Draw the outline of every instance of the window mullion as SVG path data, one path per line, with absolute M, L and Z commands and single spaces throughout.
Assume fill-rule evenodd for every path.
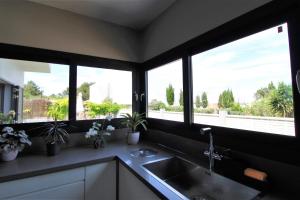
M 183 76 L 183 87 L 184 105 L 184 121 L 185 125 L 189 126 L 192 124 L 193 120 L 193 101 L 192 96 L 193 98 L 192 89 L 192 73 L 191 58 L 189 55 L 185 55 L 182 60 Z

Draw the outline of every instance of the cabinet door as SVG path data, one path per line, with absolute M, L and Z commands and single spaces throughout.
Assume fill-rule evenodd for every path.
M 84 181 L 74 183 L 65 185 L 53 188 L 27 194 L 7 199 L 8 200 L 84 200 Z
M 97 164 L 89 166 L 86 167 L 85 190 L 85 200 L 115 200 L 116 198 L 116 164 L 115 160 L 110 162 Z
M 156 200 L 161 199 L 154 193 L 144 184 L 122 165 L 120 163 L 119 168 L 119 200 Z
M 11 181 L 0 183 L 0 199 L 11 198 L 9 197 L 20 196 L 26 194 L 40 191 L 48 189 L 81 181 L 84 181 L 84 175 L 85 171 L 83 167 L 79 168 L 73 169 L 51 173 L 22 179 Z

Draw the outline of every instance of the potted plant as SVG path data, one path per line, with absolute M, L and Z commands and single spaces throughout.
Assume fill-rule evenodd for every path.
M 1 160 L 6 161 L 10 161 L 16 159 L 18 152 L 22 151 L 26 145 L 30 145 L 32 144 L 24 130 L 15 131 L 12 127 L 4 127 L 0 135 L 0 146 Z
M 145 118 L 144 119 L 144 114 L 140 114 L 136 112 L 135 112 L 131 115 L 128 113 L 120 115 L 125 118 L 122 120 L 122 124 L 123 124 L 131 130 L 128 134 L 127 138 L 127 142 L 129 145 L 136 144 L 138 143 L 140 135 L 140 133 L 137 129 L 141 126 L 144 130 L 147 130 L 147 126 L 146 128 L 147 122 Z
M 53 123 L 49 123 L 44 126 L 45 128 L 42 134 L 46 143 L 47 153 L 48 156 L 53 156 L 59 153 L 60 149 L 60 144 L 63 144 L 67 142 L 69 138 L 69 134 L 68 133 L 64 128 L 66 125 L 66 124 L 62 122 L 58 122 L 56 119 Z
M 97 123 L 98 122 L 93 122 L 92 126 L 86 134 L 85 137 L 88 138 L 92 138 L 93 140 L 94 148 L 97 149 L 100 147 L 104 147 L 106 143 L 106 139 L 105 136 L 110 136 L 111 134 L 110 132 L 115 130 L 115 128 L 113 126 L 109 125 L 106 126 L 107 121 L 108 122 L 111 121 L 112 117 L 110 116 L 109 116 L 104 119 L 103 124 Z M 105 126 L 107 127 L 105 129 Z

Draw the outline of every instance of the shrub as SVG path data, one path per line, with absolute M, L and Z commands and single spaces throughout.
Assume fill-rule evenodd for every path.
M 53 118 L 55 121 L 58 120 L 65 120 L 68 114 L 68 98 L 63 98 L 65 99 L 60 99 L 53 102 L 52 102 L 48 108 L 47 114 L 48 116 Z
M 159 101 L 155 99 L 154 100 L 153 99 L 149 105 L 149 107 L 151 110 L 155 110 L 166 109 L 166 105 L 161 101 Z
M 201 113 L 212 114 L 216 111 L 212 108 L 205 108 L 201 109 L 198 108 L 194 109 L 195 114 L 196 113 Z
M 173 112 L 183 112 L 183 106 L 168 106 L 167 108 L 166 106 L 166 111 Z
M 87 115 L 92 118 L 103 115 L 104 116 L 110 114 L 117 115 L 120 109 L 121 109 L 121 105 L 119 105 L 116 103 L 109 102 L 107 101 L 100 104 L 87 101 L 83 103 L 87 111 Z

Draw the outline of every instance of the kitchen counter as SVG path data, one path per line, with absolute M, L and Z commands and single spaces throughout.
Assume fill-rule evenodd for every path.
M 9 162 L 0 162 L 0 182 L 2 182 L 19 179 L 65 170 L 89 165 L 106 161 L 117 160 L 127 168 L 137 177 L 142 181 L 154 192 L 162 199 L 183 199 L 182 195 L 175 192 L 145 170 L 141 165 L 141 164 L 164 158 L 168 158 L 178 154 L 179 153 L 171 152 L 157 145 L 145 143 L 146 144 L 133 145 L 129 146 L 123 142 L 114 142 L 108 144 L 105 148 L 99 149 L 94 149 L 90 146 L 73 147 L 68 149 L 62 150 L 60 154 L 52 157 L 48 157 L 44 154 L 28 155 L 18 157 L 17 160 Z M 154 149 L 159 153 L 156 156 L 148 158 L 142 157 L 134 157 L 130 155 L 130 152 L 140 149 L 146 147 Z M 268 194 L 261 199 L 266 200 L 274 200 L 285 199 L 272 194 Z

